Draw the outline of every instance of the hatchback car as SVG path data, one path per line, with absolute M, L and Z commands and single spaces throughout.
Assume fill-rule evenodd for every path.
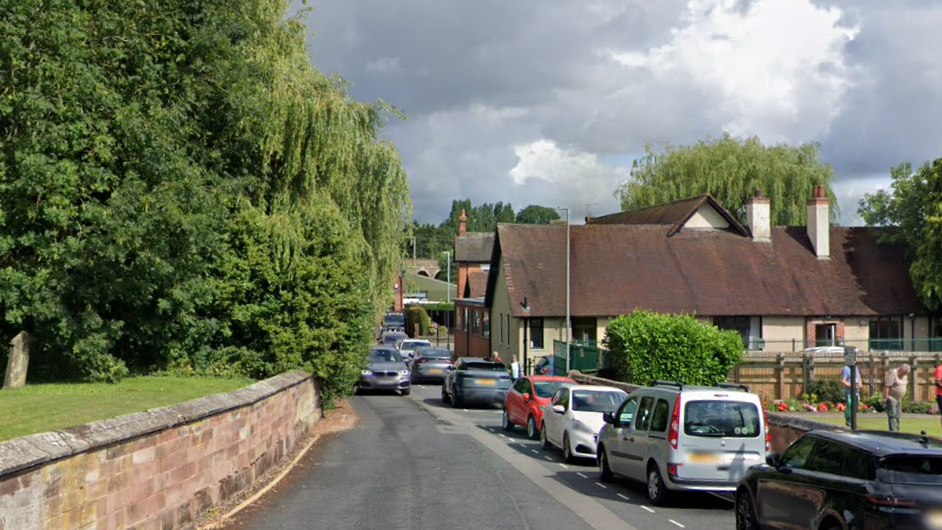
M 458 359 L 448 372 L 442 386 L 441 397 L 443 402 L 450 403 L 456 408 L 461 407 L 470 402 L 489 404 L 503 404 L 512 382 L 509 372 L 504 364 L 500 362 L 474 357 L 464 357 Z
M 575 381 L 567 377 L 530 375 L 519 378 L 513 383 L 512 388 L 508 391 L 504 402 L 502 424 L 506 431 L 513 430 L 515 425 L 526 426 L 528 439 L 536 440 L 540 434 L 539 429 L 542 421 L 543 413 L 542 407 L 548 403 L 553 395 L 560 386 L 566 383 L 575 384 Z
M 397 344 L 403 340 L 408 339 L 408 335 L 403 332 L 395 331 L 389 331 L 383 333 L 379 342 L 384 346 L 395 348 Z
M 596 458 L 598 434 L 604 425 L 603 414 L 607 412 L 612 413 L 618 408 L 628 395 L 623 390 L 611 387 L 586 385 L 579 386 L 565 385 L 556 391 L 548 404 L 544 406 L 540 433 L 541 445 L 545 450 L 553 446 L 562 448 L 564 461 L 570 462 L 579 457 Z
M 431 343 L 427 340 L 423 339 L 411 339 L 407 338 L 401 340 L 397 345 L 397 347 L 403 357 L 407 362 L 412 360 L 415 349 L 421 347 L 431 347 Z
M 452 352 L 446 348 L 421 347 L 415 350 L 415 356 L 411 368 L 411 382 L 415 384 L 420 384 L 427 381 L 432 380 L 439 382 L 444 381 L 446 375 L 453 365 L 451 358 Z
M 411 391 L 409 371 L 397 350 L 391 347 L 377 346 L 370 349 L 367 359 L 367 366 L 361 372 L 359 386 L 360 390 L 397 390 L 404 396 L 409 395 Z
M 759 397 L 743 385 L 721 383 L 710 387 L 658 381 L 651 387 L 642 387 L 630 393 L 615 414 L 604 413 L 605 425 L 599 434 L 597 459 L 601 481 L 610 481 L 615 474 L 646 483 L 648 498 L 653 504 L 662 504 L 668 501 L 672 490 L 704 491 L 732 495 L 748 467 L 764 461 L 770 442 L 766 416 Z
M 911 434 L 882 432 L 810 431 L 793 442 L 781 455 L 768 455 L 767 464 L 751 467 L 737 489 L 735 509 L 736 528 L 742 530 L 774 528 L 840 530 L 850 528 L 868 530 L 934 530 L 942 528 L 942 440 Z

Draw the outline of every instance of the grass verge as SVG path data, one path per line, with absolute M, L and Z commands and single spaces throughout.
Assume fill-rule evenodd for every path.
M 230 391 L 255 383 L 249 379 L 196 378 L 153 376 L 128 377 L 117 384 L 99 383 L 67 384 L 42 384 L 30 385 L 18 390 L 0 390 L 0 441 L 42 432 L 47 432 L 131 413 L 170 405 L 213 394 Z
M 900 419 L 900 430 L 903 432 L 918 434 L 923 430 L 930 436 L 938 437 L 942 435 L 939 416 L 935 415 L 930 415 L 914 417 L 904 416 Z M 888 426 L 887 415 L 882 414 L 864 414 L 858 415 L 857 420 L 858 429 L 863 430 L 871 430 L 888 431 Z M 809 419 L 837 425 L 844 425 L 844 420 L 843 416 L 836 416 L 829 416 L 815 417 L 808 416 Z

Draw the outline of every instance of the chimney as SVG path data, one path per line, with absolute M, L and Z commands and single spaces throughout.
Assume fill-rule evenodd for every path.
M 825 193 L 824 186 L 820 185 L 815 185 L 813 197 L 808 201 L 807 218 L 807 232 L 812 244 L 812 246 L 818 259 L 829 259 L 830 255 L 829 248 L 829 233 L 830 229 L 829 222 L 829 200 Z
M 467 228 L 467 218 L 466 213 L 464 209 L 462 209 L 461 214 L 459 218 L 458 237 L 465 237 Z
M 746 211 L 747 224 L 754 241 L 770 242 L 771 236 L 770 199 L 762 197 L 761 191 L 757 189 L 753 197 L 747 200 L 745 207 Z

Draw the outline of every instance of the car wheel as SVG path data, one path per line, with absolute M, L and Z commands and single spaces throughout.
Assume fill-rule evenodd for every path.
M 649 501 L 655 505 L 662 505 L 666 503 L 669 495 L 664 483 L 660 472 L 656 464 L 649 465 L 647 480 L 647 492 Z
M 541 424 L 540 434 L 540 438 L 541 448 L 545 450 L 550 449 L 551 445 L 547 437 L 545 422 Z
M 574 457 L 572 451 L 571 444 L 569 438 L 568 433 L 564 433 L 563 440 L 562 454 L 564 462 L 569 463 L 574 462 Z
M 529 415 L 527 425 L 527 435 L 530 440 L 534 440 L 538 439 L 539 433 L 536 423 L 535 418 Z
M 404 396 L 409 396 L 411 393 L 411 386 L 407 388 L 406 388 L 401 391 L 401 395 Z
M 463 408 L 463 404 L 462 400 L 458 398 L 459 397 L 455 394 L 450 395 L 451 404 L 452 404 L 453 408 Z
M 443 384 L 441 388 L 441 398 L 442 402 L 446 404 L 450 402 L 450 397 L 447 392 L 446 390 L 446 386 Z
M 614 475 L 609 465 L 608 458 L 605 453 L 604 447 L 598 447 L 598 461 L 600 482 L 606 483 L 614 481 Z
M 514 424 L 510 420 L 509 414 L 505 407 L 503 411 L 502 423 L 504 431 L 512 431 L 514 428 Z
M 747 493 L 744 491 L 739 493 L 736 499 L 735 510 L 735 526 L 736 530 L 758 530 L 758 525 L 752 501 Z

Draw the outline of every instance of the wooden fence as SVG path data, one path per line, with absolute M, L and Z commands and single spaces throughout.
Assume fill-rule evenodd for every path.
M 842 354 L 812 355 L 790 352 L 748 352 L 740 363 L 729 374 L 729 381 L 748 385 L 750 389 L 768 400 L 792 398 L 801 398 L 811 380 L 826 378 L 840 380 L 844 359 Z M 885 353 L 860 353 L 856 360 L 862 383 L 861 396 L 865 397 L 875 393 L 882 394 L 883 377 L 888 369 L 905 363 L 910 365 L 912 369 L 909 379 L 908 399 L 918 401 L 935 401 L 934 369 L 942 360 L 939 353 Z

